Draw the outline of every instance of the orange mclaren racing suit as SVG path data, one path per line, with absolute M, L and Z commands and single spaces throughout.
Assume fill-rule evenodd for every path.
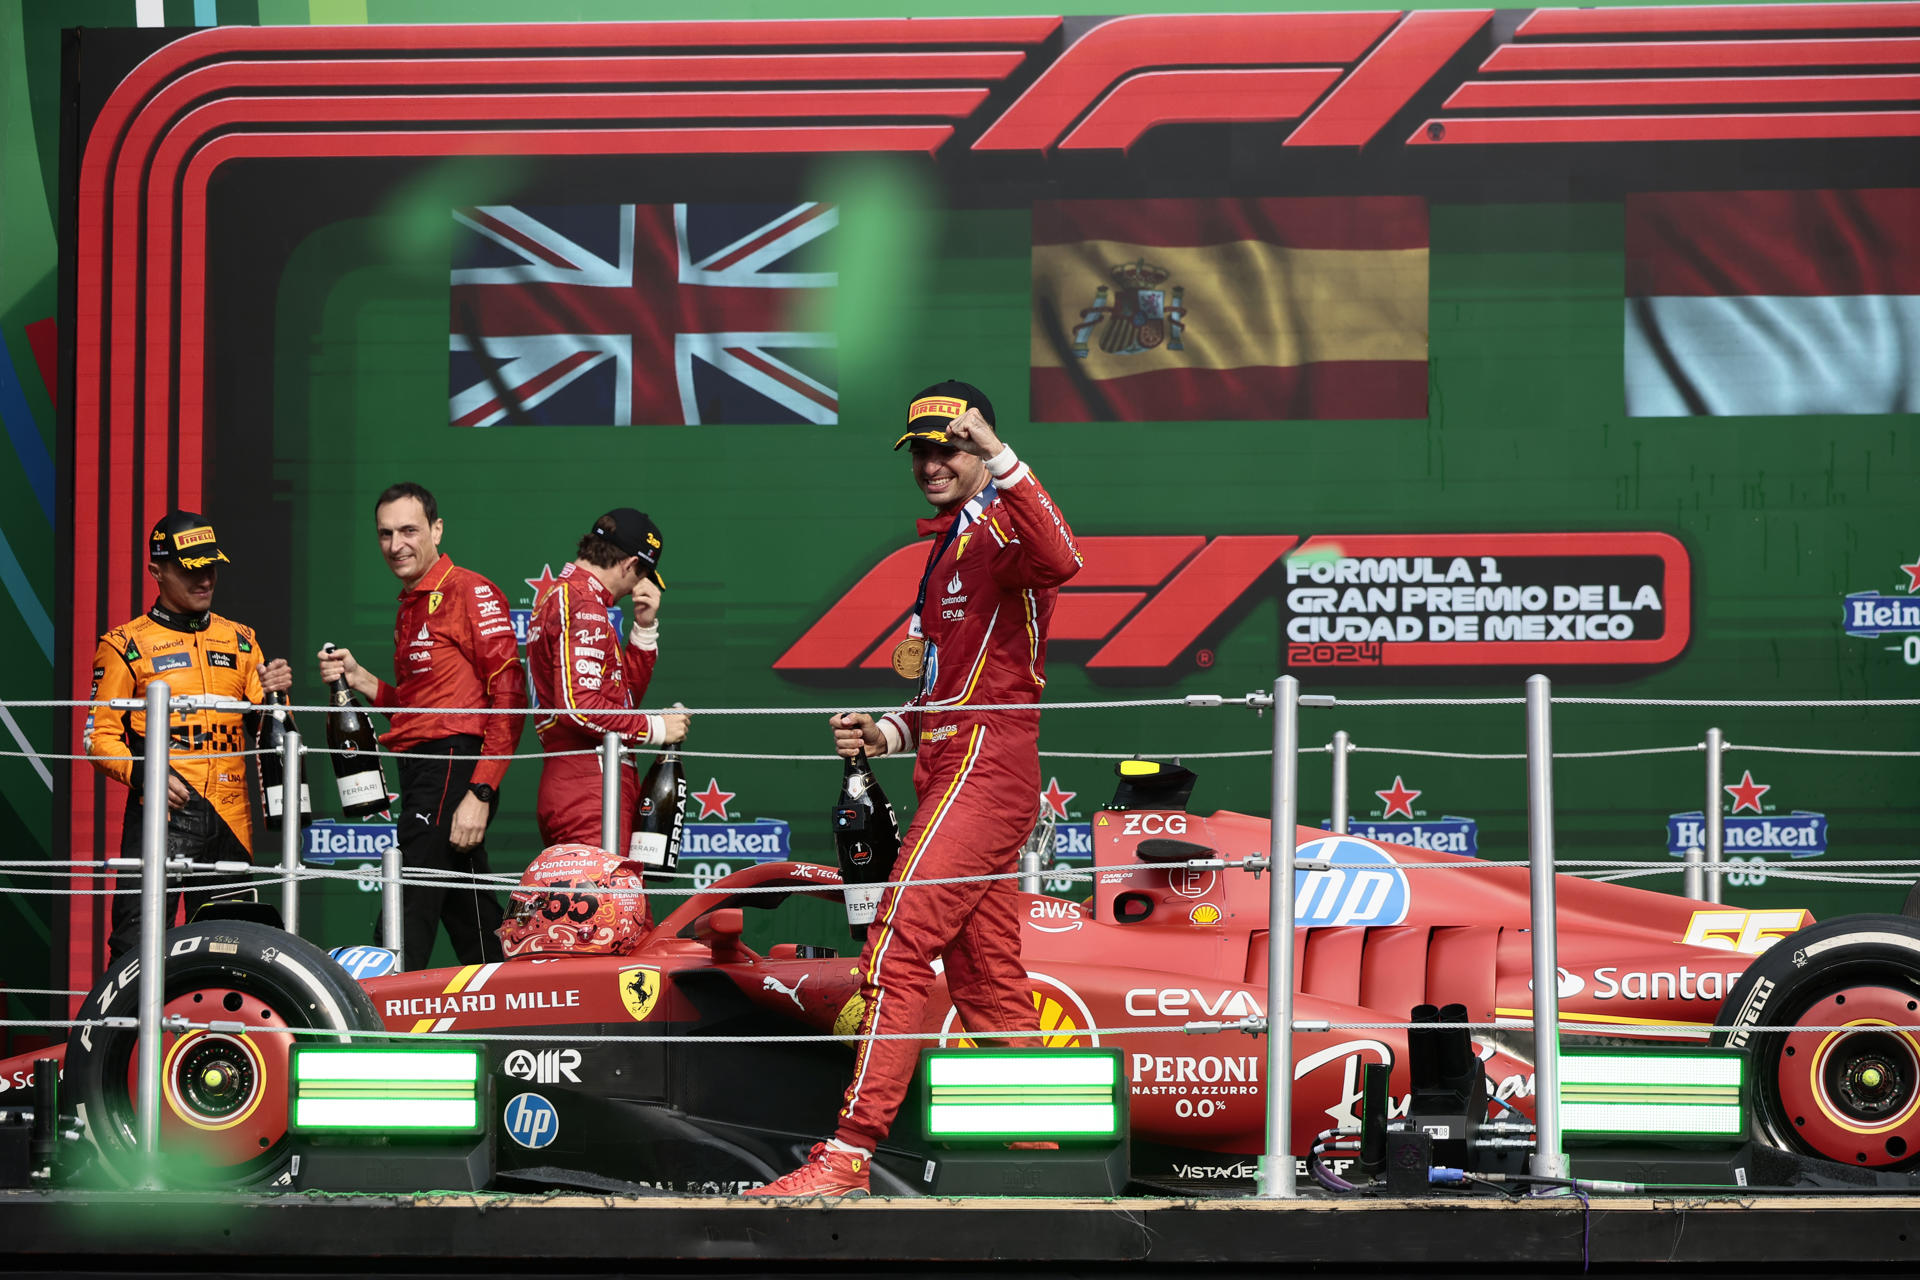
M 988 463 L 992 483 L 957 513 L 919 521 L 920 536 L 937 535 L 919 629 L 930 647 L 920 695 L 880 720 L 890 751 L 918 748 L 914 783 L 918 804 L 892 879 L 899 882 L 1013 872 L 1037 813 L 1040 790 L 1037 742 L 1048 628 L 1059 586 L 1077 573 L 1082 561 L 1069 528 L 1036 478 L 1008 447 Z M 1037 1020 L 1020 954 L 1020 901 L 1015 880 L 895 888 L 884 893 L 862 955 L 863 1035 L 919 1032 L 934 959 L 944 955 L 948 992 L 965 1027 L 976 1036 L 1029 1045 Z M 862 1040 L 836 1134 L 842 1142 L 870 1149 L 889 1131 L 922 1044 L 909 1040 Z M 1031 711 L 974 711 L 975 705 L 1035 704 Z
M 102 635 L 95 657 L 92 700 L 143 699 L 152 680 L 165 679 L 175 697 L 195 697 L 209 706 L 170 717 L 170 766 L 194 794 L 187 805 L 168 814 L 168 855 L 204 861 L 251 861 L 251 801 L 246 757 L 232 754 L 251 747 L 245 713 L 209 709 L 214 702 L 262 702 L 260 650 L 253 629 L 212 612 L 197 616 L 176 614 L 156 604 L 145 614 Z M 120 855 L 140 856 L 143 804 L 140 771 L 147 717 L 145 711 L 94 708 L 85 723 L 86 750 L 98 770 L 129 788 Z M 116 955 L 131 949 L 137 939 L 140 895 L 121 891 L 114 895 L 109 953 Z M 211 895 L 186 878 L 188 916 Z M 119 886 L 123 891 L 138 877 L 124 876 Z
M 630 746 L 661 741 L 665 731 L 661 717 L 632 710 L 645 695 L 657 656 L 657 628 L 639 628 L 638 642 L 622 651 L 620 638 L 608 615 L 614 600 L 594 575 L 570 563 L 537 601 L 528 634 L 528 664 L 536 703 L 550 712 L 535 722 L 541 745 L 545 752 L 573 752 L 599 749 L 604 732 L 619 732 Z M 548 755 L 543 761 L 536 813 L 543 846 L 575 841 L 597 847 L 601 841 L 602 760 L 596 755 Z M 639 790 L 637 772 L 630 762 L 621 768 L 620 831 L 614 853 L 625 856 Z

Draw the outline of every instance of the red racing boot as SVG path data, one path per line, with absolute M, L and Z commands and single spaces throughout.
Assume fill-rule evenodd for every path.
M 799 1168 L 763 1186 L 745 1191 L 743 1196 L 766 1198 L 862 1198 L 869 1195 L 869 1156 L 841 1151 L 821 1141 L 811 1148 L 806 1162 Z

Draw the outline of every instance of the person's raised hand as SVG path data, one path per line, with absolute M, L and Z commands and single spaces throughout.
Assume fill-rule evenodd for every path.
M 633 625 L 640 627 L 650 627 L 656 624 L 661 596 L 659 585 L 649 578 L 644 578 L 632 589 Z
M 977 409 L 970 408 L 944 428 L 949 443 L 959 450 L 984 459 L 993 458 L 1005 445 Z

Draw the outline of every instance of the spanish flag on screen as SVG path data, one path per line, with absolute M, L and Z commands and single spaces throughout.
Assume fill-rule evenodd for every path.
M 1419 197 L 1318 197 L 1257 199 L 1165 199 L 1042 202 L 1033 207 L 1031 418 L 1036 421 L 1422 418 L 1426 417 L 1429 235 L 1426 203 Z

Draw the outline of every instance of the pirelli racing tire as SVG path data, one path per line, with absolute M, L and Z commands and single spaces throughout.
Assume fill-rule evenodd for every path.
M 215 1027 L 163 1034 L 161 1089 L 160 1176 L 169 1185 L 237 1187 L 268 1185 L 283 1177 L 289 1160 L 287 1133 L 288 1069 L 294 1034 L 257 1028 L 317 1028 L 340 1031 L 379 1030 L 383 1026 L 363 989 L 321 949 L 295 936 L 256 922 L 229 920 L 184 925 L 167 933 L 163 1016 Z M 111 1185 L 134 1182 L 144 1176 L 135 1130 L 137 1029 L 83 1025 L 72 1029 L 63 1070 L 62 1107 L 80 1118 L 83 1143 L 95 1158 L 86 1178 Z M 119 958 L 81 1006 L 80 1019 L 138 1017 L 138 958 Z M 307 1036 L 303 1042 L 344 1038 Z
M 1901 915 L 1843 916 L 1788 935 L 1754 960 L 1722 1005 L 1716 1042 L 1749 1052 L 1749 1104 L 1757 1136 L 1776 1146 L 1859 1167 L 1894 1170 L 1920 1165 L 1920 1033 L 1902 1028 L 1920 1025 L 1920 921 Z M 1787 1027 L 1786 1031 L 1759 1031 L 1756 1027 Z

